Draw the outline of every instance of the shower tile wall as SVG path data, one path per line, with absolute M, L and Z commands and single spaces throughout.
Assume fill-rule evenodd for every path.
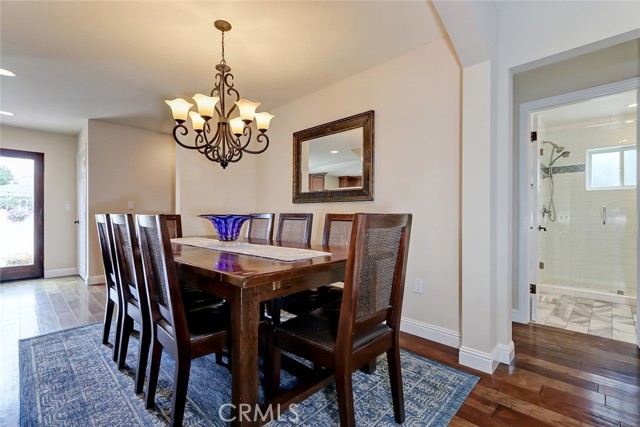
M 554 175 L 554 200 L 556 208 L 557 220 L 553 222 L 539 215 L 541 225 L 548 230 L 539 232 L 538 259 L 544 263 L 544 268 L 538 270 L 539 283 L 606 292 L 619 293 L 630 296 L 636 296 L 636 189 L 603 190 L 587 191 L 585 170 L 578 166 L 578 173 L 569 168 Z M 571 152 L 571 156 L 557 161 L 553 166 L 586 165 L 586 150 L 591 148 L 635 144 L 635 126 L 622 124 L 605 126 L 588 128 L 584 126 L 544 133 L 544 139 L 565 147 Z M 541 179 L 538 197 L 538 212 L 549 203 L 549 178 Z M 542 165 L 548 165 L 551 146 L 544 143 L 544 154 L 541 158 Z M 602 206 L 606 206 L 607 220 L 603 226 Z

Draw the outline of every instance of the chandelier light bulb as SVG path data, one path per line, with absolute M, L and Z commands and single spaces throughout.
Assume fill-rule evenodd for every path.
M 262 132 L 266 132 L 269 128 L 269 126 L 271 119 L 275 116 L 267 112 L 260 112 L 255 114 L 256 124 L 257 129 Z
M 179 123 L 184 123 L 187 119 L 189 110 L 194 105 L 181 98 L 177 98 L 173 100 L 164 100 L 171 108 L 174 120 Z
M 193 129 L 198 133 L 203 131 L 205 123 L 205 119 L 199 114 L 193 111 L 189 112 L 189 114 L 190 119 L 191 117 L 192 125 Z
M 260 102 L 253 102 L 245 99 L 241 99 L 235 102 L 239 109 L 240 113 L 240 117 L 245 123 L 249 123 L 253 121 L 255 114 L 256 110 L 260 104 Z
M 207 120 L 215 116 L 214 115 L 215 107 L 218 102 L 220 98 L 216 96 L 208 96 L 201 94 L 197 94 L 193 96 L 193 98 L 197 105 L 198 111 L 200 116 L 206 120 Z
M 229 121 L 232 131 L 233 135 L 239 136 L 243 134 L 244 130 L 245 122 L 239 117 L 236 118 L 232 119 Z

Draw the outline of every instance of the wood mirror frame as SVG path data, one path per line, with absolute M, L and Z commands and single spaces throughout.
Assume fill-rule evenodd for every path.
M 293 135 L 293 203 L 334 202 L 363 201 L 370 201 L 374 199 L 373 194 L 374 187 L 373 183 L 374 175 L 373 171 L 374 123 L 374 110 L 366 112 L 296 132 Z M 303 191 L 303 180 L 310 180 L 307 172 L 303 177 L 303 166 L 302 162 L 303 156 L 303 143 L 358 128 L 362 129 L 362 175 L 361 185 L 355 187 L 323 189 L 316 191 Z

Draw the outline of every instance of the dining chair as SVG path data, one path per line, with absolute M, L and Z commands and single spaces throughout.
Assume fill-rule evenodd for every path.
M 161 358 L 163 349 L 174 357 L 175 367 L 170 424 L 172 426 L 181 426 L 183 418 L 192 359 L 221 351 L 226 347 L 229 340 L 229 313 L 224 303 L 189 311 L 185 309 L 170 241 L 166 218 L 162 215 L 136 215 L 136 223 L 140 244 L 144 281 L 148 295 L 151 315 L 151 352 L 149 374 L 145 396 L 146 409 L 150 409 L 154 403 Z
M 115 263 L 118 279 L 121 285 L 122 314 L 123 316 L 117 362 L 119 369 L 124 369 L 129 339 L 134 330 L 134 320 L 139 326 L 139 345 L 137 365 L 134 381 L 134 390 L 136 394 L 142 392 L 144 383 L 151 339 L 149 302 L 142 272 L 142 264 L 133 216 L 129 214 L 110 214 L 114 245 Z
M 354 214 L 347 261 L 343 297 L 340 304 L 333 304 L 293 318 L 282 323 L 275 328 L 272 342 L 273 394 L 278 391 L 279 385 L 281 350 L 287 351 L 325 368 L 334 374 L 336 385 L 340 425 L 344 427 L 355 426 L 352 380 L 352 373 L 385 351 L 388 361 L 390 382 L 395 422 L 402 423 L 405 417 L 399 346 L 400 324 L 412 214 Z
M 313 218 L 313 213 L 281 213 L 279 216 L 277 233 L 276 234 L 276 241 L 308 244 L 310 243 Z
M 107 214 L 96 214 L 95 217 L 105 279 L 106 289 L 106 301 L 102 342 L 107 346 L 108 343 L 111 325 L 113 317 L 114 309 L 116 310 L 116 330 L 113 347 L 113 360 L 116 361 L 118 354 L 122 323 L 122 315 L 120 294 L 120 290 L 114 265 L 115 256 L 113 252 L 113 238 L 109 215 Z
M 195 283 L 198 280 L 202 279 L 182 271 L 178 271 L 179 279 L 181 283 L 181 287 L 183 292 L 183 298 L 185 299 L 187 306 L 192 307 L 196 305 L 202 306 L 216 304 L 223 300 L 200 290 Z M 167 224 L 168 231 L 170 239 L 183 237 L 181 214 L 164 214 Z
M 258 213 L 256 214 L 250 214 L 254 216 L 247 223 L 246 237 L 250 239 L 256 239 L 273 240 L 273 229 L 275 217 L 275 213 Z
M 338 301 L 342 298 L 342 290 L 340 286 L 326 285 L 318 288 L 304 291 L 294 294 L 281 297 L 280 304 L 280 308 L 292 314 L 297 315 L 307 313 L 328 304 Z M 338 214 L 328 213 L 325 217 L 323 232 L 322 243 L 324 247 L 348 247 L 351 235 L 351 231 L 353 218 L 353 214 Z
M 170 238 L 182 238 L 183 236 L 182 229 L 181 214 L 165 214 L 166 219 Z
M 313 213 L 282 213 L 279 215 L 278 228 L 276 234 L 276 241 L 281 242 L 310 244 L 313 218 Z M 268 302 L 268 311 L 272 322 L 275 326 L 280 323 L 280 315 L 282 298 L 277 298 Z

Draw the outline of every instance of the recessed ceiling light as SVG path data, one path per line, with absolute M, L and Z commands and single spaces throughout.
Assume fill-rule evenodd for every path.
M 14 113 L 9 112 L 5 111 L 0 111 L 0 115 L 11 116 L 15 115 L 14 114 Z
M 11 76 L 9 77 L 17 76 L 14 73 L 8 70 L 0 68 L 0 75 L 5 76 Z
M 340 152 L 336 150 L 335 150 L 331 150 L 330 153 L 332 154 L 336 154 Z
M 630 108 L 632 108 L 637 107 L 637 103 L 634 103 L 627 106 Z

